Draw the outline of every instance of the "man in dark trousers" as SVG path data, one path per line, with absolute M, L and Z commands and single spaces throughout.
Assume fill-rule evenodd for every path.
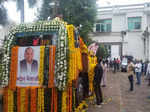
M 134 76 L 133 78 L 134 70 L 134 65 L 131 60 L 128 60 L 128 64 L 127 69 L 128 73 L 128 77 L 130 85 L 130 91 L 133 91 L 134 89 Z
M 94 76 L 94 81 L 93 79 L 94 83 L 93 81 L 94 85 L 93 83 L 95 93 L 96 95 L 96 102 L 99 107 L 101 107 L 101 103 L 103 102 L 102 93 L 101 86 L 100 88 L 101 80 L 103 75 L 103 71 L 102 64 L 101 65 L 102 60 L 100 59 L 94 70 L 95 75 Z

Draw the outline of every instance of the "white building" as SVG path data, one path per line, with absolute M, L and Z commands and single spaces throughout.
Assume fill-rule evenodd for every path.
M 129 55 L 134 57 L 134 58 L 146 60 L 146 59 L 150 59 L 150 53 L 148 49 L 150 49 L 150 45 L 148 41 L 149 39 L 144 35 L 147 34 L 142 32 L 147 31 L 146 29 L 149 25 L 150 27 L 150 3 L 145 3 L 143 4 L 126 5 L 122 5 L 107 7 L 99 7 L 97 17 L 97 21 L 94 28 L 94 32 L 91 34 L 90 35 L 91 38 L 96 41 L 105 45 L 110 51 L 111 57 L 118 57 L 124 55 Z

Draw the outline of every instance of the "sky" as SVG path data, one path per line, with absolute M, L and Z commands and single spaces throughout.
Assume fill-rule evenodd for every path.
M 101 7 L 102 6 L 108 6 L 117 5 L 132 4 L 137 4 L 141 3 L 150 2 L 150 0 L 98 0 L 97 4 Z M 16 11 L 16 5 L 15 3 L 11 1 L 11 2 L 5 4 L 6 8 L 7 6 L 9 18 L 13 21 L 17 23 L 20 23 L 20 13 Z M 27 2 L 27 0 L 25 0 L 25 22 L 33 22 L 31 21 L 35 20 L 36 16 L 37 15 L 35 15 L 37 11 L 36 8 L 32 9 L 29 9 Z
M 8 11 L 8 15 L 9 19 L 10 19 L 15 22 L 18 23 L 20 23 L 20 13 L 18 10 L 17 12 L 16 3 L 12 1 L 5 3 L 5 5 L 8 10 L 6 11 Z M 32 8 L 29 8 L 27 1 L 28 0 L 25 0 L 25 22 L 28 22 L 26 23 L 31 22 L 36 19 L 37 8 L 36 10 L 36 8 L 30 9 Z

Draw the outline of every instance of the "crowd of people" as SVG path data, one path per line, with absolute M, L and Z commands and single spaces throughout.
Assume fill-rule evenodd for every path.
M 128 76 L 131 87 L 130 85 L 130 91 L 133 91 L 134 89 L 134 82 L 133 84 L 134 80 L 134 79 L 130 77 L 133 77 L 134 73 L 136 76 L 136 83 L 137 85 L 141 85 L 141 80 L 142 74 L 145 78 L 145 80 L 148 80 L 148 86 L 150 86 L 150 62 L 148 61 L 144 62 L 144 64 L 141 60 L 137 60 L 137 58 L 135 61 L 131 60 L 128 61 L 128 75 L 130 76 Z
M 115 72 L 120 71 L 120 68 L 121 62 L 117 57 L 115 60 L 115 57 L 113 61 L 111 60 L 104 60 L 100 59 L 98 60 L 98 64 L 96 66 L 94 70 L 95 75 L 94 76 L 94 80 L 93 82 L 94 86 L 94 90 L 96 97 L 96 102 L 97 106 L 101 107 L 101 104 L 103 104 L 102 90 L 101 87 L 106 87 L 107 85 L 107 72 L 108 70 L 112 70 L 112 73 L 117 73 Z M 135 80 L 137 85 L 141 85 L 142 81 L 141 82 L 141 77 L 143 76 L 145 77 L 145 81 L 148 80 L 148 86 L 150 86 L 150 61 L 141 62 L 143 61 L 137 59 L 136 60 L 128 59 L 127 69 L 128 79 L 130 84 L 129 91 L 133 91 L 134 89 L 134 80 Z M 134 79 L 134 74 L 135 76 L 136 79 Z

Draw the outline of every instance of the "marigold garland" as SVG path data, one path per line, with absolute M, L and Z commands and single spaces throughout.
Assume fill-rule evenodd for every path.
M 78 64 L 81 70 L 81 67 L 78 63 L 77 61 L 79 60 L 77 57 L 78 52 L 76 51 L 78 51 L 77 48 L 75 48 L 74 32 L 74 30 L 75 30 L 73 25 L 67 25 L 68 36 L 68 40 L 69 52 L 69 70 L 68 75 L 69 73 L 68 78 L 68 83 L 70 87 L 72 85 L 72 81 L 77 79 L 78 71 L 77 72 L 78 69 L 77 64 Z M 80 54 L 79 55 L 80 57 Z
M 68 94 L 67 98 L 68 96 L 67 101 L 68 99 L 67 104 L 67 112 L 72 112 L 72 87 L 68 87 L 67 90 L 67 96 Z
M 4 98 L 3 103 L 3 112 L 8 112 L 8 88 L 4 88 L 4 93 L 3 100 Z
M 44 77 L 44 73 L 43 75 L 44 71 L 44 52 L 45 46 L 40 46 L 40 60 L 39 73 L 38 71 L 39 75 L 38 73 L 39 82 L 40 86 L 42 86 Z
M 18 68 L 17 70 L 18 66 L 18 48 L 20 47 L 13 47 L 11 51 L 11 60 L 10 71 L 9 84 L 9 88 L 13 90 L 15 90 L 16 86 L 17 72 Z
M 29 88 L 25 88 L 25 112 L 28 112 L 28 108 L 29 100 Z
M 87 103 L 83 100 L 75 110 L 75 112 L 79 112 L 86 111 L 82 108 L 87 108 L 88 107 Z
M 31 95 L 30 100 L 30 112 L 38 112 L 36 111 L 37 109 L 37 100 L 36 102 L 37 96 L 37 89 L 32 87 L 30 90 L 30 97 Z
M 57 93 L 58 95 L 56 88 L 54 88 L 54 112 L 57 112 L 58 108 L 57 105 L 58 107 L 57 98 Z
M 80 46 L 81 53 L 86 53 L 87 54 L 88 53 L 88 49 L 81 37 L 79 38 Z
M 97 61 L 97 59 L 95 55 L 94 57 L 88 56 L 89 64 L 88 63 L 89 68 L 88 66 L 89 70 L 88 70 L 89 84 L 89 88 L 90 92 L 93 92 L 93 83 L 94 73 L 94 69 L 96 65 Z
M 21 90 L 18 86 L 17 91 L 17 112 L 21 112 Z
M 56 46 L 50 46 L 49 51 L 49 75 L 48 86 L 49 88 L 53 88 L 54 86 L 54 78 L 55 64 L 55 56 Z
M 44 112 L 44 88 L 38 88 L 38 99 L 37 108 L 37 112 Z
M 88 58 L 89 62 L 89 67 L 87 68 L 89 68 L 88 72 L 89 82 L 89 88 L 90 92 L 93 92 L 93 84 L 94 70 L 93 69 L 94 67 L 92 63 L 92 57 L 89 56 Z
M 41 101 L 42 105 L 42 111 L 40 112 L 44 112 L 44 89 L 43 87 L 41 91 L 42 91 Z
M 54 110 L 54 88 L 52 88 L 52 92 L 51 99 L 51 112 L 55 111 Z
M 67 102 L 67 91 L 65 89 L 62 94 L 62 111 L 60 112 L 67 112 L 67 105 L 68 107 Z
M 57 97 L 57 93 L 58 95 L 57 90 L 56 88 L 52 88 L 52 92 L 51 101 L 51 112 L 57 112 L 58 108 L 58 104 L 57 99 L 58 101 Z
M 83 67 L 82 66 L 82 58 L 80 48 L 77 48 L 76 56 L 77 58 L 77 66 L 80 71 L 82 71 Z
M 14 112 L 14 100 L 13 91 L 9 89 L 8 90 L 8 112 Z
M 26 93 L 26 89 L 25 88 L 21 88 L 20 91 L 20 112 L 25 112 L 25 110 L 26 104 L 25 106 L 26 102 L 25 104 Z

